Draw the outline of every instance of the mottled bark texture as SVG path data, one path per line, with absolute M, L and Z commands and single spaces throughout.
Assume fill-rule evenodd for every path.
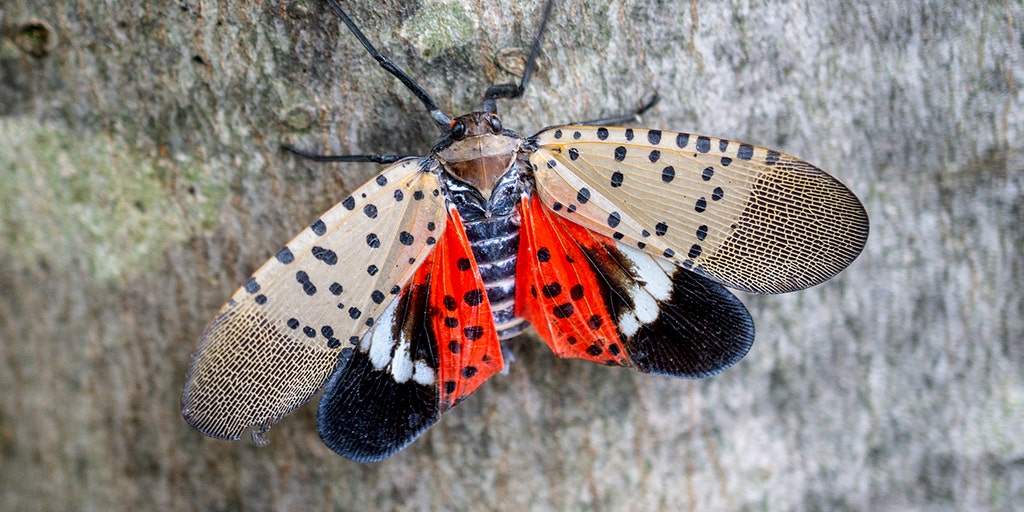
M 187 426 L 177 410 L 184 372 L 199 334 L 220 305 L 254 268 L 325 209 L 376 172 L 377 165 L 317 165 L 280 151 L 283 140 L 314 151 L 424 154 L 435 130 L 415 98 L 374 64 L 325 6 L 316 1 L 4 0 L 0 7 L 0 508 L 6 510 L 446 510 L 486 509 L 693 510 L 1010 510 L 1024 502 L 1024 301 L 1024 234 L 1021 84 L 1024 80 L 1024 9 L 1020 2 L 617 1 L 559 0 L 536 78 L 523 100 L 499 102 L 507 126 L 529 134 L 546 125 L 620 113 L 657 91 L 664 99 L 642 124 L 763 144 L 806 158 L 838 176 L 863 198 L 874 225 L 865 253 L 837 279 L 808 291 L 773 297 L 742 296 L 758 324 L 757 341 L 747 359 L 720 376 L 692 383 L 554 358 L 536 338 L 520 339 L 510 375 L 496 377 L 406 451 L 382 463 L 361 466 L 334 455 L 318 439 L 309 405 L 273 428 L 269 448 L 207 439 Z M 487 84 L 511 80 L 538 22 L 540 1 L 356 1 L 345 4 L 370 37 L 455 114 L 476 108 Z

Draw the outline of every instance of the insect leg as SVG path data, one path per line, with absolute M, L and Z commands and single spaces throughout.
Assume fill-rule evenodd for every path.
M 531 49 L 520 84 L 511 83 L 491 85 L 484 93 L 483 112 L 496 113 L 496 99 L 512 99 L 522 96 L 534 69 L 539 56 L 541 43 L 554 6 L 554 0 L 548 0 L 542 14 L 541 23 Z
M 330 6 L 342 20 L 347 27 L 376 61 L 389 73 L 398 79 L 404 85 L 424 104 L 438 128 L 443 134 L 447 134 L 450 129 L 451 118 L 442 111 L 426 90 L 395 64 L 376 49 L 361 31 L 342 9 L 336 0 L 327 0 Z
M 308 152 L 299 149 L 289 144 L 282 144 L 282 148 L 299 156 L 318 162 L 373 162 L 385 164 L 393 163 L 408 157 L 403 155 L 385 154 L 345 155 L 322 155 Z
M 648 111 L 660 101 L 659 95 L 656 92 L 651 99 L 631 113 L 616 116 L 568 123 L 566 125 L 620 125 L 639 122 L 641 121 L 641 115 Z

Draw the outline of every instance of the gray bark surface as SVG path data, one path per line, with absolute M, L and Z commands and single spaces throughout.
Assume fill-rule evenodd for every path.
M 1019 2 L 882 1 L 558 2 L 538 72 L 524 99 L 498 103 L 506 126 L 528 135 L 547 125 L 618 114 L 658 91 L 663 102 L 643 119 L 645 126 L 711 135 L 772 147 L 804 158 L 835 174 L 863 199 L 873 224 L 865 254 L 837 278 L 817 288 L 781 296 L 741 295 L 759 330 L 748 358 L 719 376 L 695 383 L 555 358 L 534 336 L 519 339 L 510 375 L 495 377 L 404 452 L 380 464 L 357 464 L 338 457 L 319 442 L 311 403 L 276 425 L 266 448 L 205 438 L 182 421 L 177 405 L 188 361 L 201 330 L 238 285 L 294 234 L 376 172 L 378 165 L 317 165 L 280 151 L 283 140 L 323 153 L 426 153 L 437 134 L 419 103 L 370 59 L 325 6 L 315 1 L 4 0 L 0 7 L 0 447 L 0 510 L 1012 510 L 1024 503 L 1024 206 L 1024 118 L 1019 87 L 1024 81 L 1024 6 Z M 450 115 L 473 110 L 487 85 L 507 81 L 533 36 L 542 2 L 427 0 L 416 2 L 358 0 L 344 4 L 373 42 L 426 87 Z

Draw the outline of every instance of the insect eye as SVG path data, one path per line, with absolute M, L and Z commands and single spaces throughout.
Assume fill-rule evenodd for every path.
M 460 140 L 464 138 L 466 134 L 466 127 L 464 123 L 460 121 L 456 121 L 451 128 L 450 137 L 454 140 Z
M 499 118 L 495 116 L 489 116 L 488 121 L 492 130 L 496 135 L 502 132 L 503 128 L 502 124 Z

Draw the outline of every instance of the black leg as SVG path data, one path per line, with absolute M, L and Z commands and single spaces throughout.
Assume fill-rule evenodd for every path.
M 389 155 L 381 154 L 359 155 L 321 155 L 307 152 L 294 147 L 289 144 L 282 144 L 282 148 L 304 158 L 319 162 L 372 162 L 384 164 L 388 164 L 396 162 L 407 157 L 402 155 Z
M 496 114 L 496 99 L 511 99 L 521 97 L 525 90 L 536 64 L 544 34 L 553 9 L 554 1 L 548 0 L 542 14 L 541 24 L 533 43 L 520 84 L 511 83 L 491 85 L 484 93 L 483 111 Z
M 451 118 L 441 110 L 426 90 L 389 59 L 379 52 L 369 41 L 361 31 L 342 9 L 336 0 L 327 0 L 330 6 L 373 58 L 389 73 L 398 79 L 404 85 L 424 104 L 441 133 L 447 134 L 450 129 Z
M 569 125 L 617 125 L 640 122 L 640 116 L 652 108 L 660 101 L 660 97 L 655 93 L 651 99 L 643 105 L 631 113 L 622 115 L 597 119 L 576 122 L 566 123 Z

